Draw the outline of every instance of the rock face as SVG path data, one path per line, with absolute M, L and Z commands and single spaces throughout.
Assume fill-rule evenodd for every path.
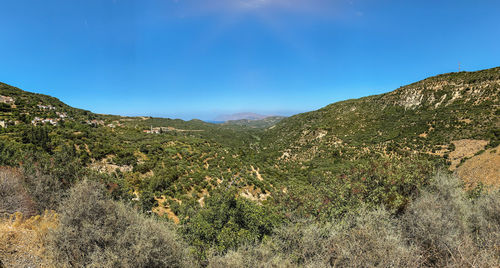
M 490 101 L 497 104 L 499 100 L 499 95 L 491 94 L 492 91 L 497 91 L 500 86 L 500 79 L 496 77 L 489 79 L 482 80 L 471 78 L 467 78 L 467 73 L 457 73 L 459 74 L 447 76 L 443 75 L 427 79 L 421 81 L 401 88 L 390 93 L 386 94 L 385 98 L 407 109 L 416 109 L 420 107 L 424 107 L 433 109 L 437 109 L 442 106 L 448 106 L 454 103 L 462 102 L 463 103 L 478 104 L 486 101 Z M 499 68 L 493 69 L 500 73 Z

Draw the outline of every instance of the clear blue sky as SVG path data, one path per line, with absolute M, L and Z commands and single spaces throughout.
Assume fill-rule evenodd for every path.
M 459 61 L 466 71 L 500 66 L 500 1 L 464 0 L 418 0 L 410 1 L 392 0 L 172 0 L 0 0 L 0 81 L 31 91 L 52 95 L 73 106 L 97 112 L 125 115 L 150 115 L 188 119 L 192 118 L 211 119 L 220 114 L 243 112 L 286 115 L 316 109 L 336 101 L 390 91 L 400 86 L 440 73 L 457 71 Z

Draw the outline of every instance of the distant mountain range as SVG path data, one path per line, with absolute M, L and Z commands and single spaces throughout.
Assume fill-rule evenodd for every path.
M 269 117 L 268 115 L 264 115 L 248 112 L 243 112 L 245 113 L 240 113 L 230 114 L 220 115 L 215 118 L 214 121 L 220 121 L 227 122 L 225 121 L 244 120 L 260 120 Z
M 262 119 L 258 119 L 254 120 L 248 119 L 233 120 L 229 120 L 224 122 L 224 125 L 232 125 L 245 126 L 253 128 L 267 128 L 271 127 L 275 125 L 282 120 L 286 118 L 287 117 L 281 116 L 269 116 Z

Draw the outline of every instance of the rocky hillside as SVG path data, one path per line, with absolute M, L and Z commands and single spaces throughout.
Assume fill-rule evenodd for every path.
M 388 156 L 425 155 L 446 160 L 450 169 L 454 169 L 469 158 L 485 150 L 498 147 L 500 136 L 500 67 L 476 72 L 464 72 L 439 75 L 400 88 L 388 93 L 359 99 L 347 100 L 329 105 L 319 110 L 294 116 L 283 120 L 275 126 L 267 130 L 262 144 L 264 151 L 282 163 L 299 163 L 307 167 L 339 157 L 354 159 L 370 154 Z M 500 184 L 500 173 L 495 173 L 496 183 Z M 499 167 L 498 158 L 494 158 L 496 162 L 493 166 Z M 479 181 L 481 176 L 474 176 Z

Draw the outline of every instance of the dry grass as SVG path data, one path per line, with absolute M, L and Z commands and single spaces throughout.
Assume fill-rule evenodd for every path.
M 463 158 L 470 157 L 474 156 L 474 154 L 483 149 L 489 142 L 485 140 L 482 140 L 462 139 L 464 140 L 460 140 L 452 141 L 455 147 L 455 150 L 449 154 L 449 156 L 451 163 L 450 170 L 455 170 L 458 166 L 460 162 Z
M 46 237 L 50 230 L 56 228 L 58 224 L 58 215 L 54 212 L 47 212 L 39 216 L 35 216 L 25 219 L 22 213 L 18 212 L 7 218 L 0 220 L 0 259 L 6 267 L 50 267 L 50 263 L 48 259 L 45 244 Z
M 500 146 L 495 147 L 497 148 L 487 150 L 482 153 L 467 160 L 459 167 L 455 170 L 457 176 L 472 186 L 482 183 L 485 185 L 491 186 L 495 188 L 500 188 Z

